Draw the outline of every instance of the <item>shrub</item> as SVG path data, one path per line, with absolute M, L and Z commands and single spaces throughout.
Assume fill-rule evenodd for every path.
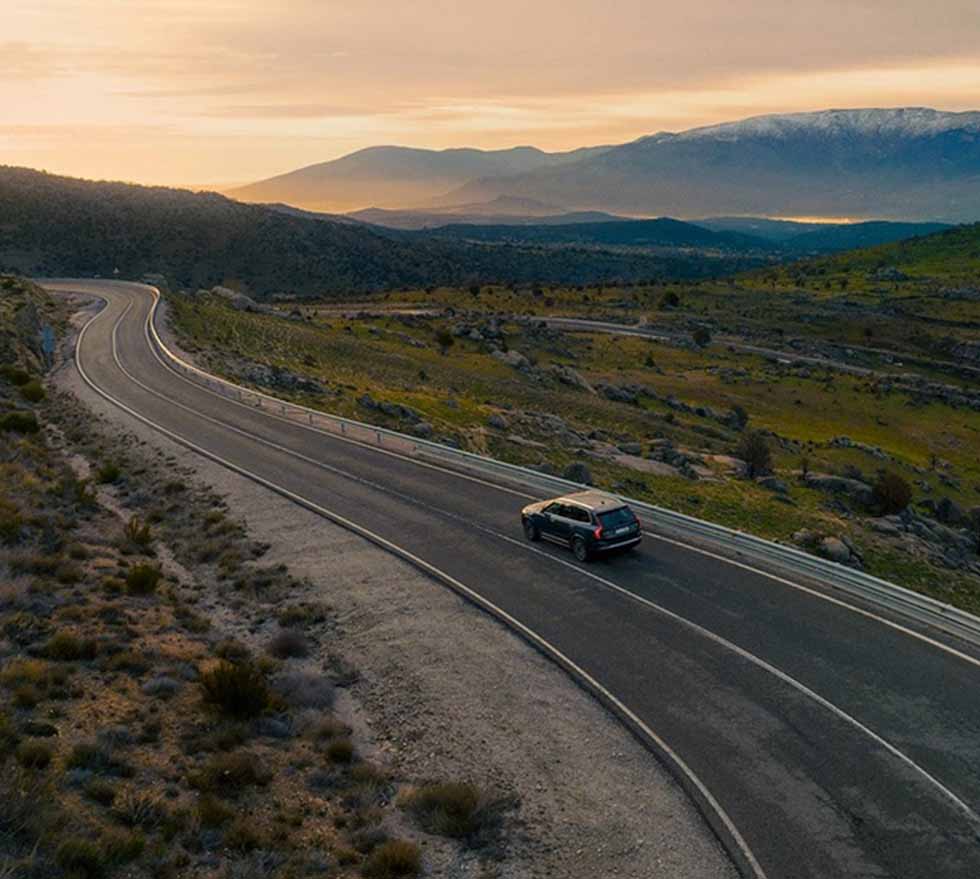
M 907 508 L 912 498 L 912 489 L 907 481 L 896 473 L 890 472 L 883 472 L 873 485 L 873 498 L 878 511 L 883 515 L 890 515 L 899 513 Z
M 104 874 L 107 867 L 106 861 L 100 848 L 97 844 L 89 839 L 81 837 L 68 837 L 58 847 L 55 854 L 55 861 L 67 874 L 85 879 L 96 879 Z
M 400 877 L 414 877 L 419 875 L 421 870 L 421 855 L 417 844 L 403 840 L 389 840 L 375 849 L 365 862 L 362 869 L 363 875 L 369 879 L 400 879 Z
M 43 400 L 46 395 L 45 389 L 37 379 L 33 379 L 20 386 L 20 394 L 23 399 L 32 403 L 37 403 Z
M 121 823 L 132 828 L 138 827 L 148 829 L 157 826 L 163 818 L 165 811 L 159 795 L 151 791 L 131 787 L 127 787 L 115 797 L 112 807 L 112 815 Z
M 112 484 L 117 482 L 121 477 L 121 471 L 119 466 L 112 462 L 106 462 L 97 469 L 96 474 L 96 480 L 101 484 Z
M 69 753 L 65 761 L 65 769 L 81 769 L 100 774 L 112 774 L 127 777 L 131 777 L 134 773 L 131 767 L 113 757 L 106 749 L 93 742 L 82 742 L 75 745 Z
M 142 685 L 141 690 L 145 695 L 166 700 L 172 698 L 180 690 L 181 686 L 180 682 L 169 676 L 160 674 L 162 675 L 156 675 L 147 681 Z
M 0 416 L 0 430 L 5 431 L 23 434 L 34 434 L 38 432 L 40 427 L 36 418 L 33 412 L 21 412 L 13 411 Z
M 5 365 L 0 368 L 0 374 L 12 384 L 16 386 L 22 386 L 28 383 L 31 379 L 30 374 L 21 368 L 10 365 Z
M 42 648 L 43 655 L 49 659 L 59 661 L 81 661 L 94 659 L 98 651 L 98 644 L 93 640 L 82 637 L 70 631 L 60 630 L 50 637 Z
M 276 677 L 275 682 L 277 690 L 283 700 L 291 706 L 297 708 L 310 708 L 325 709 L 331 707 L 335 700 L 335 686 L 329 679 L 319 674 L 296 671 L 283 674 Z
M 265 836 L 255 822 L 240 816 L 226 830 L 223 838 L 224 846 L 228 849 L 239 852 L 250 852 L 263 847 L 268 843 Z
M 18 742 L 18 735 L 12 722 L 8 716 L 4 713 L 0 712 L 0 760 L 14 750 Z
M 215 796 L 205 793 L 199 798 L 196 809 L 198 820 L 202 827 L 211 828 L 218 827 L 229 821 L 234 817 L 235 811 Z
M 305 635 L 299 630 L 286 628 L 279 631 L 270 641 L 266 648 L 268 653 L 277 658 L 282 659 L 298 657 L 305 657 L 309 652 L 309 642 Z
M 215 656 L 233 662 L 241 661 L 249 659 L 250 655 L 250 651 L 248 647 L 239 640 L 232 638 L 228 638 L 223 640 L 216 645 L 214 649 Z
M 202 673 L 200 682 L 205 700 L 230 716 L 241 718 L 248 718 L 258 716 L 270 706 L 271 694 L 264 674 L 251 662 L 232 663 L 223 661 Z
M 35 739 L 30 739 L 20 743 L 17 747 L 15 753 L 16 760 L 22 767 L 30 769 L 44 769 L 50 764 L 53 754 L 53 749 L 47 742 Z
M 712 337 L 710 331 L 704 327 L 697 327 L 692 334 L 693 341 L 700 347 L 704 347 L 710 343 Z
M 126 576 L 126 588 L 129 593 L 135 595 L 149 595 L 155 591 L 162 576 L 161 571 L 158 567 L 146 564 L 138 564 L 129 569 Z
M 504 801 L 491 799 L 484 795 L 475 784 L 449 782 L 422 786 L 404 798 L 402 806 L 413 815 L 427 832 L 477 842 L 499 826 Z
M 119 829 L 109 829 L 103 832 L 100 841 L 104 859 L 111 865 L 119 865 L 129 863 L 141 855 L 145 847 L 145 839 L 141 833 L 127 831 Z
M 91 778 L 85 786 L 85 794 L 94 801 L 104 806 L 111 806 L 115 800 L 116 794 L 116 786 L 102 778 Z
M 145 548 L 151 545 L 153 539 L 151 530 L 149 525 L 144 522 L 137 516 L 132 516 L 128 521 L 125 527 L 125 536 L 127 541 L 132 544 L 141 548 Z
M 750 419 L 749 412 L 742 406 L 737 404 L 732 406 L 729 417 L 732 424 L 737 430 L 743 430 L 747 425 Z
M 271 780 L 271 776 L 264 770 L 259 767 L 259 762 L 254 754 L 243 751 L 214 755 L 200 768 L 188 774 L 188 784 L 199 792 L 230 796 L 236 795 L 245 788 L 252 786 L 264 786 Z
M 454 344 L 455 340 L 451 333 L 445 328 L 440 328 L 435 335 L 435 339 L 440 349 L 440 354 L 441 352 L 444 356 Z
M 767 437 L 761 431 L 749 431 L 742 436 L 735 451 L 735 456 L 745 461 L 747 466 L 747 474 L 751 479 L 771 472 L 772 462 L 771 453 Z
M 348 764 L 353 761 L 355 754 L 355 750 L 353 744 L 349 738 L 338 738 L 331 741 L 328 745 L 325 752 L 328 759 L 334 763 Z

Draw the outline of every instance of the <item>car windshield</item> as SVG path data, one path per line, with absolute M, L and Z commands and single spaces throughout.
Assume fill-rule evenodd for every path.
M 619 508 L 598 514 L 602 527 L 612 529 L 632 524 L 635 520 L 634 514 L 628 507 L 624 506 Z

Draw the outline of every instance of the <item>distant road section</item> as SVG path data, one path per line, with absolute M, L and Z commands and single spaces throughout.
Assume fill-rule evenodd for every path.
M 102 281 L 47 282 L 48 289 L 81 291 L 104 297 L 108 305 L 85 329 L 77 350 L 78 364 L 91 383 L 112 401 L 200 451 L 336 516 L 415 557 L 421 565 L 464 586 L 563 656 L 673 752 L 675 774 L 681 763 L 710 795 L 716 814 L 730 824 L 727 844 L 745 874 L 780 879 L 836 879 L 842 877 L 933 879 L 980 877 L 980 663 L 959 644 L 960 654 L 906 635 L 874 618 L 723 558 L 653 535 L 634 554 L 580 566 L 562 549 L 525 542 L 517 513 L 530 495 L 332 436 L 209 392 L 172 372 L 151 346 L 146 329 L 154 298 L 146 286 Z

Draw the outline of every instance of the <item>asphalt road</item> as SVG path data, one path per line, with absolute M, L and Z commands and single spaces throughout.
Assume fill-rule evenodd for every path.
M 465 584 L 535 631 L 602 684 L 674 749 L 717 799 L 770 879 L 849 877 L 980 877 L 980 819 L 980 664 L 776 580 L 653 536 L 631 555 L 580 566 L 561 548 L 524 542 L 517 512 L 527 500 L 508 490 L 331 437 L 210 393 L 174 374 L 156 359 L 143 329 L 153 301 L 145 286 L 105 282 L 48 282 L 48 287 L 96 293 L 109 301 L 85 332 L 77 354 L 84 371 L 101 390 L 164 429 L 391 541 Z

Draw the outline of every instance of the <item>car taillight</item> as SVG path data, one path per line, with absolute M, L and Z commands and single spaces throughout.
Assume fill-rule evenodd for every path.
M 594 531 L 594 538 L 598 540 L 602 538 L 603 530 L 602 526 L 597 526 Z

